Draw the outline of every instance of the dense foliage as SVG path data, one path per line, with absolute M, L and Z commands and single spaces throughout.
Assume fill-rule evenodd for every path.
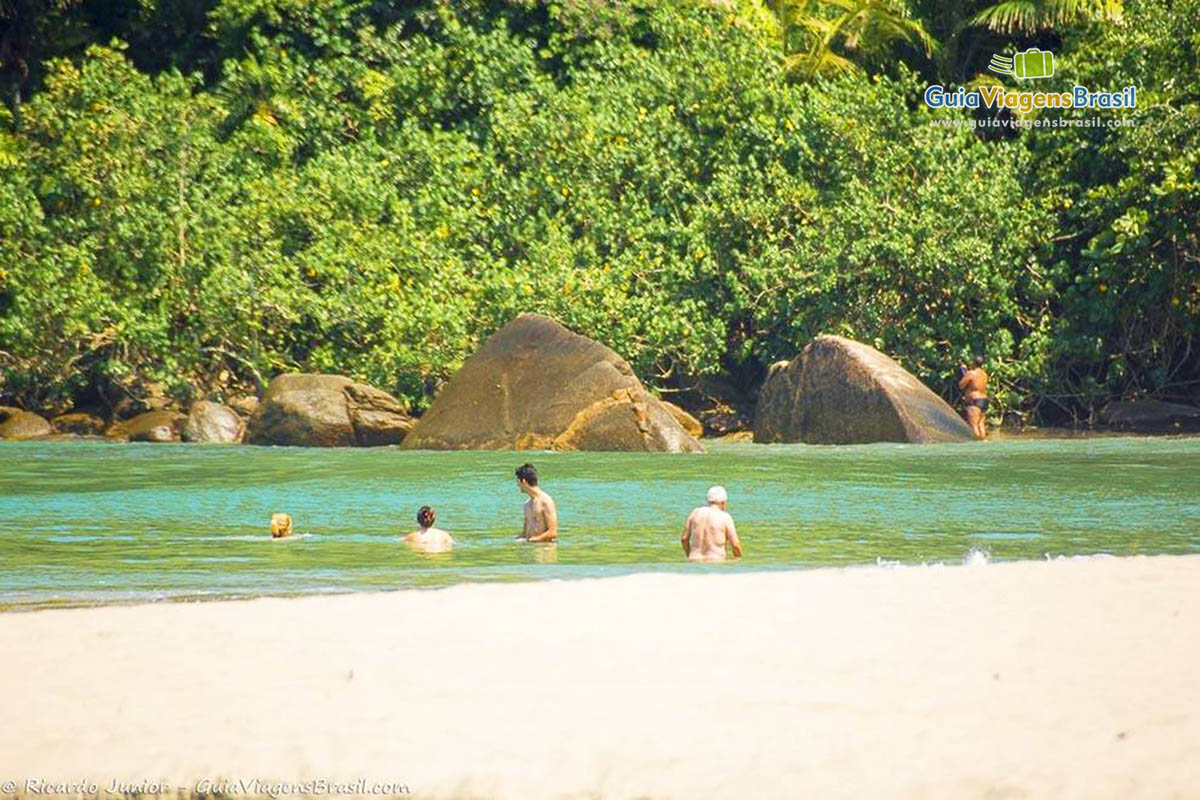
M 883 66 L 876 46 L 863 68 L 834 79 L 797 81 L 775 31 L 734 3 L 589 0 L 385 4 L 359 0 L 140 0 L 122 17 L 87 17 L 87 5 L 44 3 L 55 14 L 72 16 L 78 48 L 54 44 L 0 122 L 0 398 L 36 408 L 115 399 L 154 380 L 181 398 L 198 393 L 220 398 L 285 369 L 340 372 L 391 390 L 418 410 L 484 337 L 521 311 L 543 311 L 615 348 L 652 385 L 680 385 L 689 376 L 724 373 L 747 386 L 822 331 L 873 342 L 948 395 L 954 365 L 974 352 L 986 352 L 1004 409 L 1059 417 L 1085 414 L 1108 397 L 1140 392 L 1183 397 L 1200 378 L 1199 298 L 1198 0 L 1127 5 L 1124 25 L 1084 21 L 1064 35 L 1073 82 L 1144 87 L 1134 127 L 1039 129 L 999 137 L 930 124 L 931 117 L 965 118 L 967 111 L 929 111 L 919 101 L 926 81 L 947 70 L 901 36 L 895 60 Z

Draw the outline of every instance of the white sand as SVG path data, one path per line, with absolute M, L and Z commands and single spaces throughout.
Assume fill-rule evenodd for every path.
M 1055 798 L 1200 798 L 1200 556 L 993 564 L 979 567 L 824 570 L 803 572 L 636 576 L 590 581 L 470 586 L 366 595 L 46 611 L 0 614 L 0 779 L 61 781 L 168 778 L 184 787 L 204 778 L 405 782 L 416 797 L 591 798 Z

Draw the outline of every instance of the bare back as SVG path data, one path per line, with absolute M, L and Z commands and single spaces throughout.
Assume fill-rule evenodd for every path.
M 694 509 L 689 516 L 685 525 L 684 537 L 689 544 L 687 555 L 689 561 L 715 561 L 726 560 L 726 544 L 731 546 L 736 556 L 740 556 L 741 551 L 732 516 L 725 511 L 714 506 L 705 506 Z
M 959 383 L 959 387 L 963 392 L 965 398 L 969 400 L 987 397 L 988 374 L 980 367 L 966 371 Z
M 437 528 L 427 528 L 408 534 L 404 539 L 413 549 L 425 552 L 444 552 L 450 550 L 453 546 L 453 539 L 449 533 Z

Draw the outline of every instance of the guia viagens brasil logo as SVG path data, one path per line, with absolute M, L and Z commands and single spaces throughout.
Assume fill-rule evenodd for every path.
M 969 91 L 965 88 L 949 91 L 939 84 L 928 86 L 923 98 L 929 108 L 1005 108 L 1025 114 L 1037 109 L 1051 108 L 1072 109 L 1082 108 L 1117 109 L 1136 107 L 1136 87 L 1129 86 L 1117 91 L 1095 91 L 1083 86 L 1073 86 L 1070 91 L 1051 92 L 1043 91 L 1017 92 L 998 85 L 984 86 Z M 992 56 L 988 69 L 995 73 L 1022 80 L 1051 78 L 1055 72 L 1055 58 L 1052 52 L 1031 48 L 1009 56 L 998 54 Z

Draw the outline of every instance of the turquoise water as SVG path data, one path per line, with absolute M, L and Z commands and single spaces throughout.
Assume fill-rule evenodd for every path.
M 1010 439 L 981 444 L 918 446 L 886 444 L 846 447 L 714 443 L 704 455 L 399 451 L 392 448 L 338 450 L 67 442 L 0 444 L 0 607 L 311 593 L 440 586 L 457 582 L 562 579 L 650 571 L 751 570 L 888 563 L 920 564 L 1104 554 L 1200 553 L 1200 438 L 1130 438 L 1059 440 Z M 747 556 L 737 564 L 697 566 L 684 563 L 678 541 L 682 521 L 713 482 L 725 485 Z M 514 486 L 512 470 L 530 459 L 559 505 L 561 538 L 557 546 L 517 543 L 523 497 Z M 450 555 L 422 555 L 400 544 L 421 504 L 431 504 L 459 544 Z M 271 541 L 267 523 L 275 510 L 292 514 L 298 538 Z

